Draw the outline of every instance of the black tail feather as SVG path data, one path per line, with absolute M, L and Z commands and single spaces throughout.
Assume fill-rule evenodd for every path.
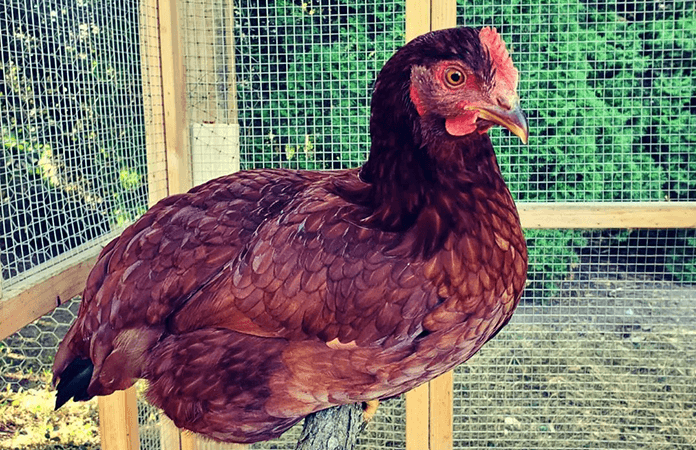
M 76 401 L 84 401 L 93 398 L 86 392 L 90 382 L 94 367 L 92 362 L 88 359 L 74 359 L 60 375 L 60 381 L 57 386 L 56 404 L 55 408 L 56 410 L 72 398 Z

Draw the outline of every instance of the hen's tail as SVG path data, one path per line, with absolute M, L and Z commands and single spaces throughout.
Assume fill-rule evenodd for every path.
M 90 383 L 94 367 L 92 360 L 79 358 L 72 361 L 59 376 L 60 380 L 57 386 L 57 392 L 55 409 L 57 410 L 71 398 L 76 401 L 83 401 L 88 400 L 93 397 L 87 393 L 87 389 Z

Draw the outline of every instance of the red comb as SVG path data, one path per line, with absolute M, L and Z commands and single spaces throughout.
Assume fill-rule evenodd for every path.
M 494 28 L 486 27 L 480 30 L 479 35 L 480 40 L 489 52 L 496 70 L 496 78 L 499 84 L 504 83 L 511 91 L 516 91 L 518 80 L 518 71 L 514 66 L 511 57 L 506 49 L 505 44 L 501 37 Z

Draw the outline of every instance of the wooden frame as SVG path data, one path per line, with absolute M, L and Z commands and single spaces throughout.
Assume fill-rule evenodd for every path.
M 145 113 L 154 118 L 146 124 L 148 164 L 162 166 L 162 171 L 149 171 L 150 205 L 160 198 L 187 190 L 192 185 L 189 119 L 187 115 L 185 73 L 175 0 L 141 0 L 142 10 L 157 11 L 157 15 L 143 14 L 142 28 L 157 31 L 140 34 L 144 41 L 141 50 L 146 95 L 153 100 L 145 105 Z M 696 228 L 696 203 L 645 202 L 635 203 L 519 203 L 518 207 L 523 227 L 529 229 L 664 228 Z M 28 280 L 23 290 L 4 291 L 0 306 L 0 340 L 5 338 L 81 292 L 102 245 L 97 244 L 67 261 L 62 270 L 40 280 Z M 406 449 L 411 450 L 446 450 L 452 448 L 452 410 L 453 376 L 451 372 L 406 394 Z M 103 450 L 138 449 L 136 391 L 132 388 L 99 400 Z M 407 41 L 427 31 L 456 26 L 456 0 L 406 0 L 406 35 Z M 176 431 L 169 440 L 163 440 L 164 449 L 191 449 L 218 448 Z M 230 117 L 227 122 L 233 123 L 236 118 Z M 224 448 L 245 448 L 244 445 Z

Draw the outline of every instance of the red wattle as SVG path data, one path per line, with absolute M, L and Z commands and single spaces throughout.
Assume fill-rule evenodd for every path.
M 445 122 L 445 127 L 448 133 L 453 136 L 463 136 L 474 132 L 477 128 L 476 123 L 478 112 L 474 111 L 468 111 L 463 114 L 453 117 L 447 118 Z

